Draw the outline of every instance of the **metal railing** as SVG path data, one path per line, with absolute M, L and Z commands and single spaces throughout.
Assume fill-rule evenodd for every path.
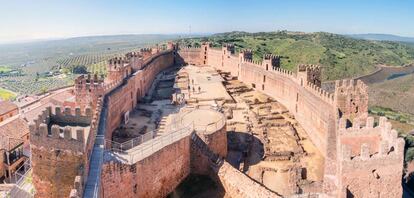
M 154 138 L 149 141 L 143 143 L 131 149 L 127 150 L 122 150 L 115 148 L 110 149 L 117 158 L 122 160 L 129 164 L 133 164 L 149 156 L 163 148 L 175 142 L 180 140 L 185 137 L 189 136 L 193 131 L 193 122 L 187 126 L 181 129 Z
M 105 148 L 110 148 L 114 151 L 119 152 L 124 152 L 133 148 L 143 143 L 153 139 L 155 138 L 157 134 L 157 130 L 152 130 L 154 131 L 151 131 L 134 138 L 122 143 L 117 142 L 109 140 L 105 140 Z
M 131 149 L 153 139 L 157 137 L 158 130 L 154 130 L 149 132 L 148 132 L 139 136 L 122 143 L 110 140 L 105 140 L 105 148 L 111 148 L 112 151 L 119 152 L 121 153 Z M 192 125 L 194 131 L 204 133 L 213 132 L 223 127 L 226 121 L 223 115 L 216 121 L 212 123 L 205 125 L 198 125 L 193 122 L 187 125 Z M 178 131 L 188 126 L 182 126 L 186 123 L 183 123 L 183 117 L 192 111 L 184 112 L 180 115 L 173 119 L 172 123 L 165 127 L 166 133 L 173 133 L 174 131 Z
M 132 164 L 147 157 L 166 146 L 171 144 L 189 135 L 194 131 L 201 133 L 209 133 L 214 132 L 220 129 L 224 126 L 226 121 L 224 116 L 220 116 L 220 118 L 214 122 L 204 125 L 198 125 L 193 122 L 187 124 L 183 122 L 183 117 L 192 111 L 184 112 L 179 116 L 174 119 L 172 123 L 167 126 L 166 131 L 161 136 L 157 136 L 157 130 L 151 131 L 132 139 L 122 143 L 114 142 L 116 141 L 106 140 L 105 145 L 106 150 L 112 151 L 111 155 L 116 155 L 116 158 L 120 159 Z

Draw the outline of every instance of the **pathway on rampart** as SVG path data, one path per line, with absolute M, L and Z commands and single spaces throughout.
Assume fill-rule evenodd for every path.
M 100 115 L 100 119 L 93 150 L 91 155 L 89 169 L 89 173 L 87 178 L 83 196 L 88 198 L 93 197 L 99 197 L 100 191 L 100 186 L 101 182 L 100 182 L 102 163 L 103 163 L 104 147 L 105 140 L 104 136 L 106 128 L 106 122 L 108 111 L 108 100 L 109 96 L 116 92 L 120 89 L 127 84 L 128 79 L 129 79 L 134 75 L 132 75 L 125 78 L 122 83 L 108 93 L 104 95 L 103 107 Z M 154 60 L 158 56 L 166 54 L 171 51 L 166 51 L 154 56 L 150 59 L 144 63 L 146 65 L 140 70 L 142 70 Z
M 89 169 L 89 174 L 86 183 L 84 192 L 83 197 L 99 197 L 100 183 L 101 169 L 103 160 L 104 144 L 104 134 L 106 127 L 107 110 L 108 104 L 108 96 L 104 97 L 103 107 L 100 115 L 100 119 L 93 150 L 91 155 Z

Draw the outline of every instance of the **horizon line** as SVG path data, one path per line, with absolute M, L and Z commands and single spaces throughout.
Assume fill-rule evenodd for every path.
M 414 39 L 414 36 L 409 36 L 397 34 L 385 33 L 374 33 L 370 32 L 362 33 L 364 32 L 358 33 L 337 33 L 325 31 L 308 31 L 288 30 L 284 30 L 262 31 L 254 31 L 232 30 L 234 31 L 214 32 L 195 32 L 187 33 L 189 32 L 163 33 L 118 33 L 110 34 L 112 33 L 106 34 L 93 34 L 77 35 L 69 36 L 55 37 L 41 38 L 23 39 L 19 40 L 1 41 L 0 39 L 0 45 L 4 45 L 21 44 L 41 42 L 48 41 L 54 41 L 72 39 L 92 37 L 98 37 L 121 36 L 127 36 L 150 35 L 162 35 L 169 36 L 167 35 L 200 36 L 208 36 L 216 34 L 221 34 L 235 32 L 242 32 L 254 34 L 255 33 L 267 33 L 284 31 L 291 32 L 304 33 L 309 34 L 322 32 L 327 33 L 347 36 L 358 35 L 385 35 Z

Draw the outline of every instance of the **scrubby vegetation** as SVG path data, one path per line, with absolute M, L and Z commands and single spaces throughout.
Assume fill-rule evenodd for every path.
M 388 118 L 389 119 L 401 122 L 402 123 L 414 123 L 414 119 L 412 115 L 407 113 L 398 112 L 393 110 L 392 109 L 383 107 L 375 106 L 376 107 L 372 107 L 369 109 L 369 113 L 374 114 L 380 116 L 384 116 Z
M 213 47 L 219 47 L 225 43 L 231 43 L 235 44 L 237 50 L 248 48 L 254 50 L 254 59 L 260 60 L 264 54 L 271 53 L 283 56 L 282 61 L 282 67 L 291 70 L 295 70 L 297 65 L 302 63 L 309 64 L 319 64 L 324 67 L 323 80 L 330 80 L 339 79 L 367 74 L 375 70 L 375 66 L 379 64 L 399 66 L 407 64 L 413 63 L 414 59 L 414 47 L 403 43 L 379 41 L 372 41 L 355 39 L 340 35 L 322 32 L 314 33 L 301 33 L 297 32 L 277 31 L 279 32 L 257 33 L 234 32 L 219 34 L 207 37 L 187 39 L 180 41 L 185 45 L 200 45 L 201 42 L 208 41 L 212 43 Z
M 414 136 L 410 135 L 403 135 L 404 138 L 406 143 L 405 156 L 405 162 L 409 162 L 413 160 L 414 160 Z
M 369 86 L 370 105 L 375 106 L 380 106 L 392 109 L 395 111 L 407 113 L 414 115 L 414 74 L 410 74 L 408 75 L 379 83 L 376 83 Z

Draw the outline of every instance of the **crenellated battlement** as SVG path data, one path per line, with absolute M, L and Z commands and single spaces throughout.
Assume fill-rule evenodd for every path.
M 199 50 L 202 48 L 199 46 L 190 46 L 192 47 L 188 46 L 184 46 L 179 48 L 181 49 L 179 50 Z
M 70 150 L 78 152 L 85 152 L 86 138 L 89 133 L 91 123 L 93 119 L 92 110 L 88 107 L 82 112 L 80 108 L 73 108 L 67 107 L 62 111 L 61 107 L 55 107 L 54 112 L 52 112 L 52 107 L 48 107 L 38 115 L 38 118 L 33 120 L 33 122 L 29 123 L 30 138 L 31 144 L 40 147 L 44 147 L 50 149 L 57 149 Z
M 75 89 L 76 91 L 87 90 L 98 90 L 102 89 L 104 82 L 104 78 L 102 77 L 98 77 L 97 73 L 93 75 L 93 78 L 89 73 L 87 76 L 83 75 L 80 76 L 75 79 Z
M 239 56 L 243 58 L 240 60 L 244 61 L 251 60 L 253 59 L 253 53 L 251 49 L 244 49 L 240 51 Z
M 265 68 L 267 70 L 271 69 L 268 67 L 275 68 L 280 68 L 280 60 L 281 56 L 279 56 L 271 54 L 265 54 L 263 58 L 263 60 L 262 64 Z
M 320 98 L 324 101 L 332 105 L 334 104 L 334 96 L 333 94 L 328 92 L 320 87 L 316 85 L 311 82 L 307 82 L 307 83 L 308 84 L 304 85 L 305 89 L 309 91 L 315 95 L 316 96 Z
M 74 93 L 77 106 L 78 105 L 82 108 L 84 108 L 88 106 L 96 106 L 96 99 L 104 94 L 104 89 L 105 85 L 103 77 L 98 77 L 96 74 L 92 77 L 89 73 L 86 78 L 84 74 L 80 76 L 75 79 L 74 89 Z
M 235 53 L 235 46 L 233 44 L 225 43 L 227 44 L 223 44 L 222 49 L 222 50 L 225 55 L 227 51 L 228 52 L 227 55 L 230 55 Z
M 113 58 L 108 60 L 109 68 L 110 71 L 115 70 L 119 70 L 126 66 L 129 62 L 129 59 L 126 57 L 115 57 Z
M 334 91 L 335 104 L 338 109 L 338 117 L 344 117 L 350 120 L 354 120 L 354 118 L 358 118 L 364 120 L 368 115 L 368 86 L 366 85 L 360 80 L 355 81 L 353 78 L 349 80 L 337 80 L 335 83 L 335 93 Z
M 117 80 L 110 82 L 104 85 L 103 89 L 104 91 L 104 93 L 108 93 L 118 86 L 118 85 L 122 84 L 123 80 L 121 79 L 117 79 Z
M 297 70 L 298 78 L 300 79 L 301 83 L 302 84 L 306 84 L 309 82 L 319 87 L 321 87 L 322 82 L 321 79 L 321 69 L 319 65 L 305 64 L 300 64 L 299 66 L 298 64 Z
M 137 58 L 141 57 L 141 54 L 137 52 L 129 52 L 125 54 L 125 57 L 128 59 L 135 57 Z
M 142 48 L 139 50 L 141 54 L 147 53 L 151 53 L 152 52 L 152 48 Z
M 362 121 L 356 117 L 352 123 L 352 126 L 349 125 L 349 121 L 345 118 L 340 118 L 338 126 L 338 131 L 342 153 L 342 158 L 346 161 L 354 160 L 359 161 L 385 159 L 390 157 L 398 159 L 402 159 L 405 145 L 404 139 L 398 137 L 398 132 L 394 129 L 392 129 L 392 124 L 388 122 L 386 117 L 380 117 L 379 120 L 378 126 L 375 126 L 374 117 L 368 117 L 365 122 L 360 122 Z M 361 138 L 366 139 L 363 142 Z

